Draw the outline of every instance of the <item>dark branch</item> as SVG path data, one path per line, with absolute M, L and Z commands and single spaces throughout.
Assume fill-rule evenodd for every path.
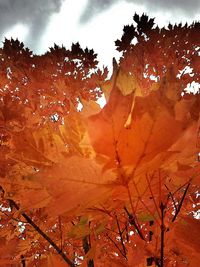
M 90 243 L 87 236 L 85 236 L 82 241 L 83 243 L 83 247 L 85 255 L 88 253 L 91 247 Z M 88 263 L 87 261 L 87 266 L 90 267 L 94 267 L 94 263 L 93 259 L 89 259 Z
M 169 197 L 171 197 L 176 213 L 177 212 L 177 208 L 175 200 L 173 196 L 173 195 L 165 183 L 164 185 L 168 191 L 169 193 Z
M 51 245 L 63 259 L 70 267 L 75 267 L 74 263 L 67 257 L 65 253 L 62 252 L 62 251 L 51 238 L 44 233 L 33 221 L 26 213 L 21 213 L 22 217 L 26 219 L 27 223 L 29 223 L 43 238 L 51 244 Z M 14 200 L 9 199 L 10 204 L 18 210 L 20 210 L 19 206 L 13 201 Z
M 126 259 L 127 259 L 126 252 L 126 250 L 123 239 L 123 232 L 121 230 L 117 216 L 116 214 L 116 219 L 118 230 L 120 237 L 121 244 L 123 249 L 123 254 L 124 254 Z
M 172 220 L 173 223 L 176 219 L 180 211 L 183 204 L 183 202 L 184 200 L 190 185 L 190 183 L 188 183 L 187 187 L 186 187 L 183 195 L 177 209 L 175 214 Z
M 124 209 L 125 210 L 127 214 L 129 219 L 129 223 L 134 226 L 137 231 L 137 232 L 142 240 L 146 240 L 145 239 L 141 231 L 139 226 L 137 224 L 135 220 L 133 215 L 129 213 L 129 212 L 125 206 Z
M 25 257 L 22 255 L 20 257 L 21 259 L 21 263 L 22 267 L 26 267 Z
M 160 261 L 160 267 L 164 267 L 164 236 L 165 230 L 164 219 L 165 209 L 165 205 L 161 202 L 160 208 L 161 212 L 161 246 L 160 244 L 161 248 Z
M 115 246 L 123 257 L 126 257 L 126 255 L 124 255 L 123 251 L 122 251 L 118 245 L 117 245 L 115 241 L 113 241 L 111 237 L 107 234 L 106 235 L 108 238 Z

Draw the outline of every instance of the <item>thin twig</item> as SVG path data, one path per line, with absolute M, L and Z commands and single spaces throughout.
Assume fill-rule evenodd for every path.
M 22 267 L 26 267 L 26 264 L 24 255 L 21 255 L 20 257 L 21 259 L 21 263 Z
M 58 217 L 59 228 L 60 234 L 60 246 L 61 252 L 63 249 L 63 239 L 62 226 L 61 218 L 59 215 Z
M 130 189 L 128 184 L 126 188 L 127 188 L 127 190 L 129 199 L 132 211 L 132 214 L 136 215 L 136 208 L 134 208 L 132 199 Z M 139 194 L 137 186 L 133 180 L 133 184 L 137 192 L 139 198 Z M 136 218 L 134 218 L 137 224 L 139 225 L 139 223 L 136 216 L 134 217 Z M 137 203 L 138 205 L 138 202 Z
M 175 200 L 173 196 L 173 195 L 165 183 L 164 185 L 169 192 L 169 196 L 171 197 L 175 210 L 177 213 L 177 208 Z
M 176 212 L 172 220 L 173 223 L 176 219 L 180 211 L 183 204 L 183 202 L 185 198 L 187 192 L 190 185 L 190 183 L 188 183 L 187 187 L 186 187 L 183 195 L 179 204 Z
M 0 211 L 1 213 L 5 215 L 9 218 L 19 223 L 20 222 L 24 224 L 28 223 L 24 221 L 13 217 L 13 216 L 8 215 L 5 211 L 1 210 Z
M 149 179 L 147 173 L 146 174 L 146 178 L 150 192 L 154 203 L 156 209 L 158 213 L 158 216 L 161 218 L 157 203 L 156 203 L 153 193 Z
M 90 243 L 88 239 L 88 236 L 85 236 L 82 241 L 83 243 L 83 247 L 85 255 L 88 253 L 91 248 Z M 94 263 L 93 259 L 89 259 L 87 262 L 87 266 L 90 267 L 94 267 Z
M 123 234 L 121 230 L 117 216 L 116 214 L 116 220 L 119 233 L 120 237 L 120 239 L 123 250 L 126 260 L 127 259 L 126 252 L 126 250 L 123 239 Z
M 162 185 L 161 180 L 161 173 L 160 169 L 158 169 L 158 173 L 159 185 L 159 206 L 161 202 L 161 189 Z
M 172 193 L 173 195 L 177 193 L 179 191 L 185 186 L 189 184 L 187 183 L 189 183 L 193 180 L 191 179 L 193 178 L 189 179 L 190 180 L 186 182 L 178 188 Z
M 107 233 L 106 235 L 108 238 L 115 246 L 123 257 L 126 257 L 126 254 L 125 256 L 119 247 L 112 239 Z
M 126 239 L 128 243 L 129 241 L 129 236 L 128 227 L 127 223 L 125 227 L 126 233 Z
M 160 257 L 160 267 L 164 267 L 164 236 L 165 230 L 164 219 L 165 207 L 163 203 L 161 202 L 160 208 L 161 212 L 161 228 L 160 226 L 161 230 L 161 250 L 160 254 L 161 252 Z
M 106 214 L 112 218 L 114 217 L 110 214 L 111 212 L 105 209 L 107 208 L 103 207 L 103 204 L 102 206 L 101 204 L 102 208 L 94 207 L 96 206 L 89 208 L 89 210 L 94 211 L 98 211 Z
M 129 212 L 125 206 L 124 209 L 125 210 L 127 214 L 129 219 L 129 223 L 134 226 L 137 231 L 137 232 L 142 240 L 146 240 L 145 239 L 140 229 L 140 226 L 138 226 L 135 220 L 133 215 L 129 213 Z

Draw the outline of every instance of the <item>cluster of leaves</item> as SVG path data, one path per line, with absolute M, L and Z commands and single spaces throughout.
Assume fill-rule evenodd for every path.
M 200 82 L 199 63 L 199 51 L 200 51 L 198 38 L 200 23 L 194 23 L 188 27 L 187 22 L 183 27 L 181 23 L 173 26 L 170 23 L 167 28 L 163 28 L 155 27 L 153 19 L 149 19 L 145 14 L 139 17 L 136 13 L 133 18 L 137 26 L 129 25 L 124 27 L 124 32 L 121 39 L 116 41 L 117 50 L 123 53 L 123 59 L 121 59 L 121 67 L 124 71 L 133 75 L 142 88 L 144 93 L 149 91 L 149 87 L 153 84 L 155 80 L 160 80 L 172 69 L 181 79 L 179 86 L 181 92 L 185 88 L 187 84 L 193 81 Z M 188 66 L 192 71 L 192 75 L 187 72 Z M 145 76 L 148 79 L 144 79 Z
M 72 46 L 71 51 L 56 46 L 43 56 L 35 56 L 18 41 L 5 40 L 4 46 L 0 51 L 1 60 L 0 69 L 0 139 L 1 145 L 0 156 L 1 213 L 0 220 L 0 266 L 86 266 L 90 267 L 167 266 L 198 266 L 200 258 L 199 251 L 200 241 L 198 236 L 200 223 L 196 216 L 198 208 L 200 168 L 198 154 L 200 150 L 200 95 L 182 93 L 187 84 L 194 80 L 199 83 L 200 65 L 199 55 L 200 43 L 198 36 L 200 32 L 200 24 L 168 26 L 168 29 L 155 27 L 153 20 L 144 15 L 134 15 L 135 26 L 126 26 L 121 40 L 116 41 L 117 49 L 124 52 L 119 63 L 114 62 L 112 77 L 106 81 L 107 69 L 100 71 L 97 66 L 96 56 L 92 50 L 82 50 L 78 44 Z M 102 110 L 95 101 L 104 93 L 107 102 Z M 80 101 L 84 108 L 79 112 L 77 106 Z M 184 70 L 188 67 L 192 68 L 192 74 Z
M 93 50 L 82 49 L 79 44 L 72 44 L 71 50 L 67 50 L 63 47 L 54 46 L 49 52 L 41 56 L 33 55 L 29 49 L 25 49 L 23 44 L 16 40 L 6 40 L 3 47 L 0 51 L 1 73 L 1 79 L 0 83 L 1 91 L 1 103 L 2 116 L 7 122 L 9 127 L 15 126 L 21 129 L 29 123 L 31 127 L 40 123 L 44 123 L 52 114 L 65 115 L 69 112 L 71 105 L 76 107 L 81 100 L 95 100 L 102 95 L 99 87 L 107 76 L 107 69 L 101 72 L 97 67 L 98 62 Z

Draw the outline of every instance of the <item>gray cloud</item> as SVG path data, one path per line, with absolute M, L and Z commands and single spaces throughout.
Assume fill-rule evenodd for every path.
M 107 9 L 120 0 L 101 0 L 103 1 L 95 0 L 88 0 L 88 2 L 85 9 L 82 14 L 80 18 L 80 23 L 84 23 L 89 21 L 90 20 L 96 15 L 99 13 L 100 13 Z
M 199 12 L 200 14 L 200 1 L 198 0 L 145 0 L 126 0 L 124 1 L 136 4 L 143 5 L 148 9 L 146 10 L 150 12 L 155 11 L 153 12 L 159 11 L 171 13 L 173 15 L 177 16 L 182 15 L 186 17 L 187 18 L 191 18 Z M 88 0 L 87 6 L 86 7 L 82 14 L 80 19 L 80 23 L 85 23 L 92 19 L 94 16 L 103 11 L 109 8 L 113 5 L 119 2 L 121 0 Z
M 28 40 L 28 44 L 31 49 L 37 49 L 39 41 L 48 24 L 50 16 L 54 13 L 59 12 L 61 5 L 64 0 L 0 0 L 0 33 L 1 35 L 14 26 L 19 23 L 26 24 L 29 28 Z

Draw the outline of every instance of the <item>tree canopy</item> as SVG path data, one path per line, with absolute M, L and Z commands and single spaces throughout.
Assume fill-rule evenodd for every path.
M 1 193 L 0 216 L 0 265 L 5 267 L 18 266 L 60 267 L 65 266 L 102 267 L 163 266 L 198 266 L 200 258 L 199 218 L 200 174 L 200 94 L 188 93 L 187 88 L 200 83 L 200 22 L 195 22 L 190 25 L 169 25 L 161 29 L 154 24 L 154 20 L 145 15 L 140 16 L 135 13 L 133 25 L 124 26 L 122 38 L 115 42 L 116 49 L 122 54 L 118 63 L 114 58 L 112 75 L 109 79 L 107 68 L 99 69 L 97 57 L 93 50 L 82 49 L 79 44 L 73 44 L 70 50 L 56 45 L 43 55 L 35 55 L 18 40 L 6 40 L 0 51 L 0 188 Z M 101 97 L 106 97 L 106 104 L 102 109 L 96 102 Z

